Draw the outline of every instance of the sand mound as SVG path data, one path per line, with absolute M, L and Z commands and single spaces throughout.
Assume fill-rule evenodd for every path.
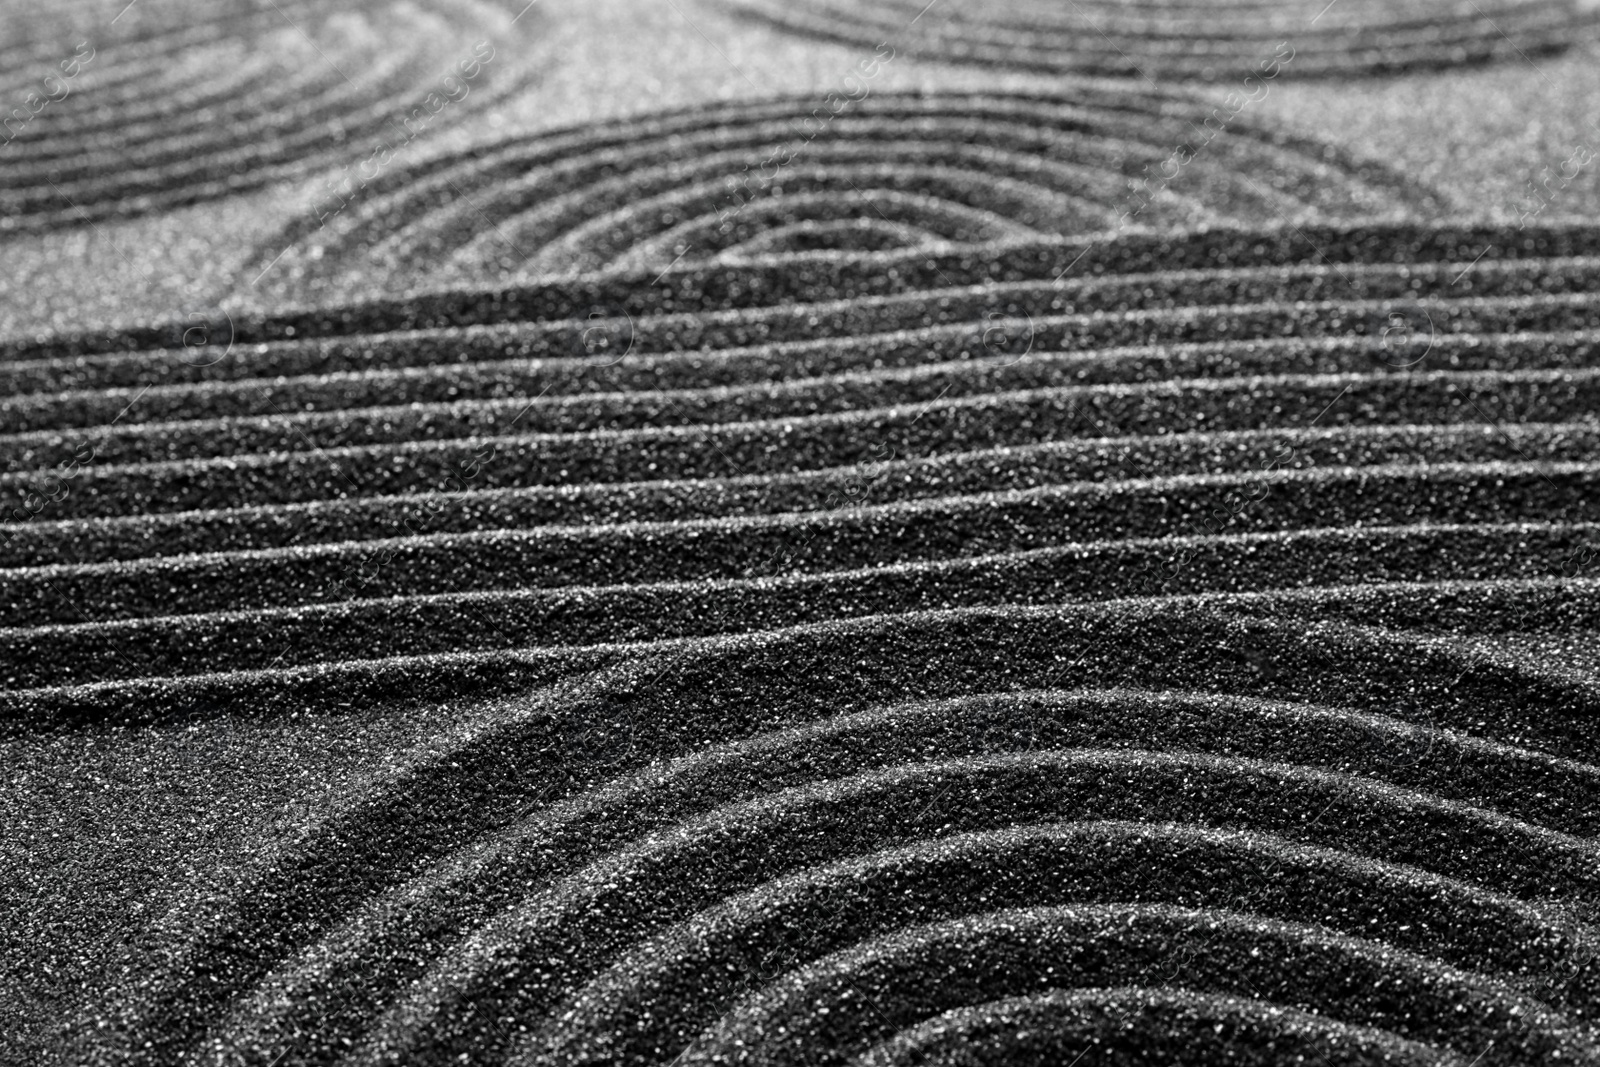
M 14 342 L 3 355 L 6 485 L 43 503 L 4 529 L 0 588 L 7 730 L 284 716 L 403 699 L 482 699 L 477 724 L 396 759 L 304 826 L 266 827 L 223 884 L 196 888 L 108 967 L 78 1049 L 84 1062 L 629 1063 L 1057 1062 L 1095 1046 L 1123 1062 L 1279 1063 L 1578 1063 L 1597 1057 L 1597 676 L 1585 653 L 1599 624 L 1595 278 L 1600 229 L 1546 226 L 1514 245 L 1459 225 L 1307 226 L 1087 240 L 1059 237 L 874 254 L 798 251 L 249 318 L 186 347 L 181 325 Z

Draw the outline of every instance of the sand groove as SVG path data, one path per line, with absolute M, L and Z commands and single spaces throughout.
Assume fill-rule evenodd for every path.
M 324 225 L 300 220 L 260 248 L 260 266 L 281 255 L 269 284 L 302 301 L 371 290 L 374 270 L 382 270 L 389 291 L 610 269 L 660 272 L 668 267 L 843 252 L 931 249 L 1106 231 L 1125 225 L 1154 228 L 1270 218 L 1426 217 L 1440 208 L 1439 197 L 1378 162 L 1358 160 L 1331 146 L 1239 119 L 1222 124 L 1209 106 L 1169 93 L 1112 91 L 1086 83 L 1055 95 L 883 92 L 820 107 L 814 96 L 700 108 L 510 139 L 381 176 L 359 205 Z M 1172 160 L 1177 145 L 1202 141 L 1179 165 Z
M 52 6 L 10 1 L 4 8 L 9 48 L 0 50 L 0 82 L 20 86 L 12 95 L 29 99 L 6 126 L 0 160 L 0 232 L 44 231 L 170 208 L 368 159 L 368 151 L 383 141 L 404 143 L 403 125 L 433 92 L 449 93 L 452 107 L 475 107 L 516 84 L 511 72 L 495 69 L 493 39 L 510 29 L 515 10 L 490 0 L 428 0 L 422 3 L 375 0 L 339 5 L 317 0 L 223 0 L 215 3 L 139 4 L 118 15 L 90 2 Z
M 1274 76 L 1286 71 L 1298 76 L 1338 76 L 1399 72 L 1560 52 L 1596 27 L 1595 7 L 1580 0 L 1503 0 L 1459 6 L 1443 0 L 1347 0 L 1330 9 L 1323 0 L 1205 3 L 1194 0 L 1079 0 L 1064 6 L 1041 0 L 1016 0 L 931 11 L 919 0 L 802 0 L 724 0 L 735 12 L 791 32 L 870 49 L 875 45 L 939 60 L 1060 73 L 1078 72 L 1142 78 L 1165 77 L 1232 81 L 1248 74 Z

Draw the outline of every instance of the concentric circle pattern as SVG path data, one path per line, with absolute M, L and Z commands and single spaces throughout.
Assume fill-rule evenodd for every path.
M 1562 50 L 1593 33 L 1600 17 L 1588 0 L 1486 0 L 1461 4 L 1450 0 L 1139 0 L 992 0 L 963 4 L 929 4 L 924 0 L 723 0 L 733 11 L 787 31 L 870 49 L 881 44 L 931 59 L 1046 72 L 1230 80 L 1254 71 L 1287 69 L 1299 76 L 1334 76 L 1415 70 L 1499 59 L 1515 60 Z
M 63 5 L 7 0 L 0 8 L 6 32 L 0 47 L 0 91 L 16 105 L 0 131 L 0 233 L 47 230 L 160 209 L 266 185 L 317 169 L 377 167 L 376 145 L 396 151 L 445 108 L 473 108 L 515 83 L 495 66 L 492 39 L 509 30 L 516 13 L 494 0 L 367 0 L 347 5 L 318 0 L 217 0 L 110 5 L 83 1 Z
M 387 291 L 605 270 L 647 271 L 807 252 L 931 249 L 1078 234 L 1241 221 L 1427 216 L 1441 207 L 1429 192 L 1379 164 L 1357 161 L 1330 146 L 1230 117 L 1214 106 L 1164 94 L 1115 92 L 1082 84 L 1055 96 L 994 93 L 868 93 L 857 100 L 808 97 L 723 105 L 515 139 L 384 175 L 355 206 L 331 219 L 303 218 L 259 249 L 239 289 L 321 300 L 372 289 L 379 278 Z
M 31 500 L 0 530 L 0 655 L 7 731 L 286 716 L 423 699 L 477 702 L 449 735 L 393 759 L 333 807 L 257 830 L 225 884 L 199 884 L 105 971 L 75 1057 L 94 1064 L 983 1064 L 1134 1063 L 1510 1065 L 1600 1063 L 1600 674 L 1600 465 L 1600 228 L 1530 228 L 1515 246 L 1468 227 L 1309 226 L 837 256 L 796 254 L 234 320 L 217 359 L 189 359 L 178 326 L 18 342 L 0 352 L 6 492 Z

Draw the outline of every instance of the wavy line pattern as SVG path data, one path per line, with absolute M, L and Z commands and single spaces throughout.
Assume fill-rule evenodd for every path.
M 510 29 L 513 14 L 495 0 L 374 1 L 337 5 L 317 0 L 224 0 L 220 3 L 130 4 L 120 15 L 101 4 L 43 5 L 10 1 L 4 9 L 8 40 L 0 49 L 0 86 L 15 103 L 0 131 L 0 233 L 37 232 L 158 210 L 247 190 L 338 164 L 364 164 L 376 144 L 404 144 L 407 130 L 419 130 L 444 106 L 475 106 L 514 87 L 516 81 L 473 47 Z
M 931 9 L 921 0 L 723 0 L 735 13 L 790 32 L 869 49 L 881 43 L 930 59 L 1063 74 L 1080 73 L 1147 78 L 1155 76 L 1228 80 L 1259 69 L 1292 69 L 1297 76 L 1344 76 L 1434 68 L 1560 52 L 1593 32 L 1597 21 L 1594 5 L 1578 0 L 1508 0 L 1460 5 L 1443 0 L 1345 0 L 1332 6 L 1324 0 L 1233 0 L 1224 4 L 1180 0 L 1075 0 L 1066 6 L 1042 0 L 1014 0 Z
M 1600 621 L 1595 227 L 1545 227 L 1505 250 L 1467 226 L 1313 225 L 861 255 L 787 255 L 238 319 L 219 359 L 193 357 L 168 327 L 16 341 L 2 350 L 1 482 L 19 503 L 0 536 L 0 720 L 10 734 L 431 699 L 478 702 L 453 735 L 396 758 L 337 805 L 260 829 L 228 882 L 180 899 L 105 976 L 106 991 L 76 1050 L 84 1063 L 928 1064 L 1069 1062 L 1093 1048 L 1114 1062 L 1504 1064 L 1600 1062 L 1600 682 L 1590 652 Z
M 1106 231 L 1125 221 L 1152 228 L 1230 220 L 1427 216 L 1439 208 L 1433 195 L 1377 164 L 1353 160 L 1331 147 L 1236 119 L 1225 123 L 1211 107 L 1168 94 L 1116 92 L 1086 84 L 1055 95 L 992 93 L 864 94 L 860 100 L 800 98 L 733 103 L 508 140 L 382 177 L 360 204 L 321 226 L 304 219 L 262 246 L 256 260 L 276 263 L 266 280 L 287 297 L 322 299 L 372 288 L 375 267 L 391 290 L 614 269 L 660 272 L 671 267 L 818 251 L 894 251 Z M 1176 181 L 1173 154 L 1184 143 L 1193 146 Z

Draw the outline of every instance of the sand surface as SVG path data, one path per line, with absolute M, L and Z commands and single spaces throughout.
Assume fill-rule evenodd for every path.
M 914 2 L 821 0 L 260 0 L 2 3 L 0 74 L 13 113 L 0 145 L 0 885 L 0 1062 L 45 1064 L 1600 1064 L 1600 185 L 1600 9 L 1576 0 Z

